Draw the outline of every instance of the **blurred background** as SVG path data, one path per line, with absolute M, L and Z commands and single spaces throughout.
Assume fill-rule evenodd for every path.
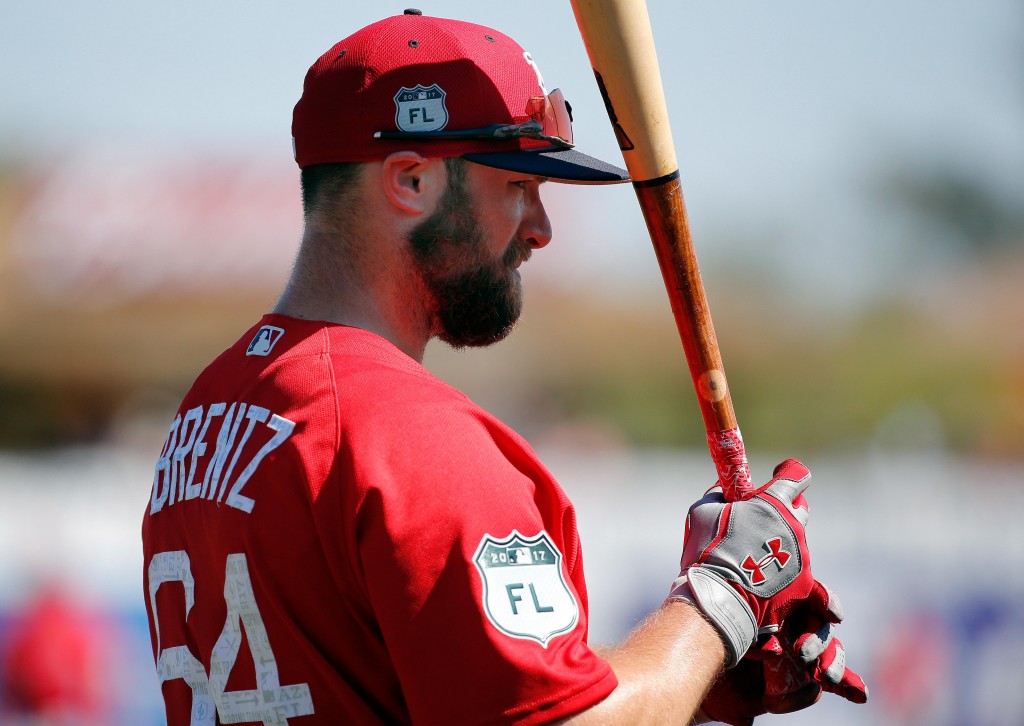
M 810 711 L 764 722 L 955 726 L 1024 724 L 1024 416 L 1024 3 L 1019 0 L 752 4 L 649 0 L 693 231 L 736 408 L 757 479 L 784 457 L 799 456 L 815 472 L 810 536 L 817 575 L 842 594 L 848 617 L 842 636 L 873 697 L 861 708 L 827 697 Z M 308 65 L 339 38 L 403 7 L 331 2 L 78 3 L 41 0 L 5 7 L 0 33 L 0 724 L 162 724 L 142 595 L 139 529 L 157 456 L 177 403 L 199 370 L 271 306 L 289 271 L 300 233 L 300 205 L 290 145 L 290 115 Z M 523 269 L 528 304 L 518 333 L 493 349 L 455 353 L 434 343 L 425 364 L 527 436 L 578 505 L 592 604 L 592 641 L 614 642 L 661 600 L 676 573 L 685 509 L 714 479 L 689 378 L 654 257 L 631 189 L 548 186 L 544 189 L 556 239 Z M 573 105 L 580 148 L 613 161 L 619 157 L 568 2 L 506 5 L 435 0 L 421 10 L 495 26 L 517 39 Z

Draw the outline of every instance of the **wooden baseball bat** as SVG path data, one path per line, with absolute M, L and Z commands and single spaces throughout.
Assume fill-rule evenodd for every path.
M 709 448 L 727 501 L 738 501 L 750 496 L 755 490 L 730 395 L 689 228 L 651 26 L 645 0 L 572 0 L 574 11 L 595 75 L 653 242 L 705 424 Z M 788 650 L 793 644 L 785 639 L 783 657 L 765 672 L 765 699 L 774 712 L 788 711 L 786 698 L 810 686 L 810 676 Z
M 572 5 L 594 72 L 653 242 L 705 424 L 710 451 L 727 501 L 737 501 L 752 495 L 754 488 L 693 246 L 649 17 L 645 0 L 572 0 Z

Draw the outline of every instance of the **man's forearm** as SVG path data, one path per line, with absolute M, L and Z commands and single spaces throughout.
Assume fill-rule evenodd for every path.
M 598 650 L 599 654 L 611 664 L 619 683 L 617 687 L 607 698 L 564 722 L 570 724 L 691 724 L 707 691 L 724 665 L 725 649 L 719 633 L 694 606 L 682 601 L 668 601 L 635 629 L 622 644 Z

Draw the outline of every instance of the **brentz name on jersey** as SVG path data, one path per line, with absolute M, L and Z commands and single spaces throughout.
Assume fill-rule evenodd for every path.
M 183 501 L 200 498 L 224 503 L 247 513 L 252 511 L 255 501 L 241 492 L 263 459 L 286 440 L 294 429 L 295 423 L 262 407 L 241 402 L 220 402 L 205 406 L 200 404 L 175 418 L 155 470 L 150 513 L 155 514 L 165 507 Z M 263 445 L 246 459 L 242 455 L 251 438 L 256 443 L 264 439 Z M 218 427 L 214 441 L 211 425 Z M 215 443 L 209 456 L 210 443 Z

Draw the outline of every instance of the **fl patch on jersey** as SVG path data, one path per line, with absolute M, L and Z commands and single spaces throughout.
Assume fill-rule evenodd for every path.
M 578 604 L 563 575 L 561 554 L 544 530 L 532 537 L 526 537 L 514 530 L 506 537 L 499 539 L 489 534 L 484 536 L 474 557 L 474 562 L 481 576 L 483 589 L 483 606 L 488 619 L 500 631 L 510 637 L 533 640 L 546 647 L 553 637 L 572 631 L 579 619 Z

